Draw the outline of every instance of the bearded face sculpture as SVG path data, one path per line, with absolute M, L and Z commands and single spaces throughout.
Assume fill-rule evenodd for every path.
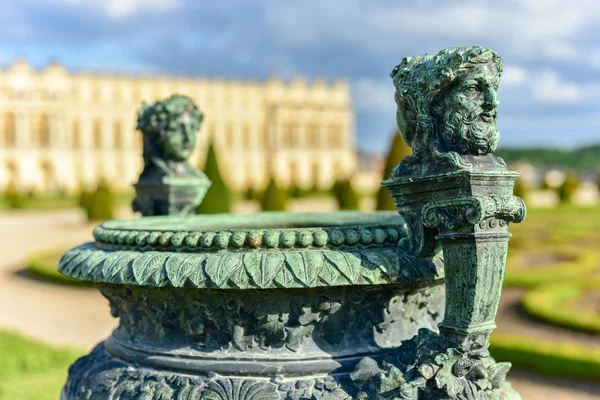
M 403 138 L 413 148 L 413 155 L 404 159 L 391 176 L 412 175 L 425 172 L 423 168 L 447 170 L 452 169 L 468 169 L 476 165 L 480 168 L 489 169 L 505 169 L 505 163 L 493 155 L 499 140 L 499 132 L 496 125 L 499 103 L 496 94 L 502 69 L 502 62 L 498 54 L 488 48 L 477 46 L 467 46 L 442 50 L 435 56 L 426 55 L 405 58 L 391 73 L 396 89 L 395 99 L 398 105 L 397 116 L 398 129 Z
M 455 152 L 481 156 L 495 152 L 499 139 L 499 132 L 496 125 L 498 113 L 497 109 L 499 104 L 496 93 L 499 81 L 499 74 L 494 64 L 490 63 L 475 66 L 465 75 L 459 78 L 443 93 L 440 107 L 434 109 L 441 132 L 441 137 L 448 149 Z

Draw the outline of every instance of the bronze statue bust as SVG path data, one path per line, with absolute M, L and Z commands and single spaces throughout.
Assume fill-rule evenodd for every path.
M 144 168 L 139 181 L 152 180 L 165 177 L 175 177 L 179 178 L 193 176 L 201 176 L 201 172 L 190 165 L 188 161 L 196 146 L 197 142 L 196 134 L 200 127 L 204 116 L 189 97 L 178 95 L 173 95 L 167 99 L 150 105 L 144 103 L 138 115 L 137 129 L 141 131 L 143 136 L 143 148 Z
M 503 68 L 500 56 L 491 49 L 478 46 L 462 46 L 442 50 L 435 56 L 425 54 L 415 57 L 406 57 L 390 74 L 396 89 L 397 119 L 398 130 L 404 139 L 412 148 L 413 154 L 405 159 L 392 173 L 392 177 L 417 174 L 435 170 L 471 169 L 475 167 L 482 169 L 507 169 L 504 161 L 493 155 L 499 140 L 499 133 L 496 123 L 498 115 L 497 109 L 499 104 L 496 93 Z
M 180 95 L 173 95 L 167 99 L 149 105 L 144 103 L 138 114 L 137 128 L 143 134 L 143 153 L 144 167 L 136 187 L 137 197 L 132 204 L 133 210 L 141 212 L 143 216 L 177 214 L 190 214 L 201 201 L 210 183 L 204 173 L 194 168 L 188 161 L 197 144 L 197 133 L 203 119 L 203 114 L 189 97 Z

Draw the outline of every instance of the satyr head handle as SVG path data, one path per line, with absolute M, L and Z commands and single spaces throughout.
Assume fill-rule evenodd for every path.
M 391 177 L 428 173 L 438 170 L 461 169 L 506 169 L 504 162 L 493 155 L 499 140 L 499 132 L 496 125 L 498 104 L 496 93 L 503 68 L 500 56 L 491 49 L 478 46 L 463 46 L 444 49 L 434 56 L 428 54 L 405 58 L 391 72 L 395 88 L 395 100 L 397 104 L 397 123 L 399 132 L 412 149 L 412 156 L 406 158 L 395 170 Z

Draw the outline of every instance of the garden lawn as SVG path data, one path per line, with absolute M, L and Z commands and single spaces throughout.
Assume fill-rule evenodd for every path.
M 0 330 L 0 400 L 55 400 L 59 398 L 61 389 L 67 378 L 68 368 L 83 353 L 75 350 L 53 347 L 10 331 Z
M 58 268 L 59 262 L 62 256 L 68 249 L 61 249 L 57 250 L 54 250 L 36 253 L 30 256 L 27 262 L 26 267 L 27 271 L 37 278 L 54 283 L 66 285 L 80 286 L 83 287 L 93 287 L 94 285 L 90 283 L 74 279 L 64 275 L 58 272 Z

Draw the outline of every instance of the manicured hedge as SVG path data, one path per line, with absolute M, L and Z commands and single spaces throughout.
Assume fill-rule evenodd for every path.
M 512 363 L 514 367 L 537 372 L 549 376 L 559 376 L 565 378 L 588 379 L 600 381 L 600 349 L 587 347 L 573 343 L 558 342 L 520 335 L 493 333 L 491 343 L 490 352 L 497 361 L 507 361 Z
M 578 309 L 574 306 L 570 306 L 570 302 L 582 296 L 589 288 L 582 284 L 556 284 L 552 285 L 546 285 L 529 291 L 523 296 L 522 303 L 523 307 L 529 314 L 547 321 L 551 323 L 573 329 L 600 333 L 600 313 L 587 310 Z
M 557 263 L 547 267 L 536 267 L 519 269 L 511 266 L 522 262 L 519 255 L 510 257 L 508 263 L 509 264 L 505 276 L 504 284 L 508 286 L 513 286 L 531 288 L 546 284 L 576 280 L 591 274 L 599 268 L 600 264 L 600 255 L 595 249 L 591 250 L 572 249 L 570 250 L 548 250 L 548 251 L 570 259 L 569 261 Z

